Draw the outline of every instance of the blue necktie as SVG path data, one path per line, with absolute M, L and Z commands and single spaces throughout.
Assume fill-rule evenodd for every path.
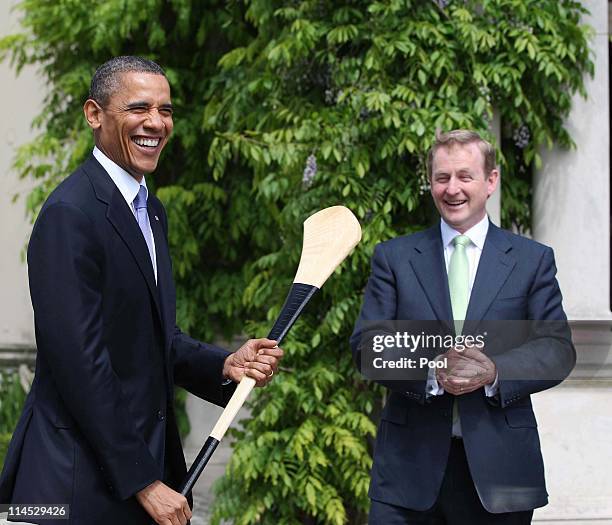
M 138 193 L 133 202 L 136 213 L 136 219 L 146 242 L 153 267 L 155 263 L 151 231 L 147 209 L 147 191 L 145 187 L 141 185 Z M 155 275 L 155 267 L 154 270 Z

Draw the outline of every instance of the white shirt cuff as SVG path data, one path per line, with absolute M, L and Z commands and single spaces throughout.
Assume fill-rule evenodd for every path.
M 441 395 L 445 393 L 444 389 L 438 382 L 435 375 L 436 368 L 431 368 L 428 372 L 426 387 L 426 397 L 433 396 L 437 396 Z
M 492 397 L 496 395 L 498 393 L 499 389 L 498 379 L 498 375 L 497 373 L 494 382 L 490 385 L 485 385 L 484 388 L 486 397 Z

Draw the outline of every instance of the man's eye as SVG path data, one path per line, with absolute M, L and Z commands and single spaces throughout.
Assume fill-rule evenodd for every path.
M 159 111 L 160 114 L 164 116 L 172 116 L 173 112 L 173 110 L 168 108 L 161 108 Z
M 139 114 L 145 113 L 147 110 L 147 108 L 143 107 L 132 107 L 131 109 L 130 107 L 130 112 L 134 113 Z

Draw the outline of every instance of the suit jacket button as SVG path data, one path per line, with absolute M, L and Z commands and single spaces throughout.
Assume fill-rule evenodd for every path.
M 163 421 L 165 418 L 165 416 L 162 410 L 159 410 L 157 413 L 157 418 L 159 421 Z

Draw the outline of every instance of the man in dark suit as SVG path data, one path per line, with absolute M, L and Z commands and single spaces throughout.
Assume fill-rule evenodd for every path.
M 433 321 L 454 336 L 474 333 L 486 323 L 509 322 L 509 328 L 502 330 L 504 351 L 494 353 L 491 346 L 446 349 L 438 354 L 435 361 L 446 362 L 446 367 L 410 372 L 404 380 L 380 375 L 374 378 L 391 390 L 378 429 L 369 495 L 371 499 L 370 523 L 378 525 L 438 524 L 461 525 L 531 524 L 533 509 L 547 504 L 543 462 L 530 395 L 560 383 L 575 365 L 575 354 L 562 305 L 552 249 L 501 229 L 489 222 L 485 207 L 498 182 L 494 148 L 473 131 L 458 130 L 438 135 L 427 160 L 433 200 L 441 216 L 441 222 L 428 230 L 378 244 L 373 254 L 371 274 L 351 344 L 358 367 L 365 369 L 366 345 L 373 327 L 387 320 Z
M 27 518 L 32 523 L 123 524 L 184 524 L 192 517 L 188 502 L 176 489 L 187 472 L 173 406 L 175 384 L 210 402 L 223 406 L 244 374 L 251 376 L 260 387 L 270 380 L 283 353 L 268 339 L 250 340 L 234 353 L 195 340 L 182 333 L 175 325 L 175 294 L 168 243 L 167 217 L 161 202 L 148 192 L 144 175 L 153 172 L 173 127 L 169 84 L 162 69 L 153 62 L 136 57 L 117 57 L 102 65 L 94 75 L 83 113 L 93 131 L 96 148 L 87 161 L 57 187 L 43 206 L 33 230 L 28 249 L 29 276 L 38 352 L 35 378 L 8 451 L 0 482 L 0 503 L 69 504 L 70 521 Z

